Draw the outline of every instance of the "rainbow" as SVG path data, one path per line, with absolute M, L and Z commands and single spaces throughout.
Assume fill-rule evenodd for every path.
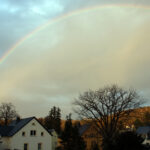
M 71 12 L 65 14 L 57 17 L 53 19 L 51 19 L 46 23 L 38 27 L 34 30 L 21 39 L 9 49 L 6 51 L 0 59 L 0 64 L 1 64 L 7 59 L 9 55 L 11 55 L 15 49 L 19 46 L 26 40 L 30 38 L 36 33 L 44 29 L 48 26 L 62 21 L 63 20 L 67 19 L 71 17 L 76 16 L 82 13 L 87 13 L 87 12 L 101 9 L 110 8 L 118 7 L 119 8 L 132 8 L 145 9 L 149 10 L 150 8 L 150 6 L 149 5 L 145 5 L 129 4 L 105 4 L 107 5 L 102 5 L 90 7 L 81 9 Z

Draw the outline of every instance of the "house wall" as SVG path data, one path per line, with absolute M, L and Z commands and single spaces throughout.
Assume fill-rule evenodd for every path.
M 58 140 L 58 136 L 56 132 L 54 130 L 52 133 L 53 137 L 52 135 L 52 150 L 55 150 L 57 146 Z
M 6 149 L 10 149 L 11 145 L 10 142 L 11 144 L 11 138 L 7 137 L 3 137 L 2 139 L 1 137 L 0 144 L 0 150 L 3 149 L 1 150 L 8 148 Z
M 97 131 L 93 125 L 91 125 L 82 135 L 83 138 L 86 144 L 86 150 L 91 150 L 92 146 L 96 144 L 100 147 L 98 148 L 101 148 L 101 142 L 102 140 L 100 136 Z
M 10 143 L 10 148 L 13 150 L 15 149 L 20 150 L 24 150 L 24 143 L 27 143 L 28 145 L 28 150 L 38 150 L 38 143 L 41 143 L 42 145 L 42 150 L 52 150 L 52 139 L 50 134 L 34 119 L 32 120 L 25 126 L 20 130 L 11 138 Z M 31 136 L 30 133 L 31 130 L 35 130 L 36 131 L 36 135 L 35 136 Z M 22 132 L 25 132 L 25 136 L 22 136 Z M 41 136 L 41 132 L 45 133 L 43 134 L 45 135 Z

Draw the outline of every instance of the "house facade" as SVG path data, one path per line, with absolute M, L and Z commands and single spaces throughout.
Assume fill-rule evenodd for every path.
M 91 150 L 94 145 L 98 145 L 99 148 L 101 148 L 101 145 L 102 139 L 100 135 L 97 131 L 95 127 L 94 128 L 94 124 L 85 124 L 81 126 L 79 130 L 80 135 L 81 135 L 84 140 L 86 144 L 86 150 Z
M 3 147 L 4 150 L 52 150 L 52 136 L 43 125 L 41 125 L 39 121 L 34 117 L 29 117 L 31 118 L 19 119 L 18 119 L 14 121 L 8 126 L 1 126 L 0 129 L 0 146 Z

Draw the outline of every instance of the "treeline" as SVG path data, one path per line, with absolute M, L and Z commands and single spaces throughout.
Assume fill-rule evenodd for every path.
M 112 85 L 101 88 L 97 90 L 89 90 L 84 92 L 78 96 L 73 103 L 75 108 L 75 112 L 84 120 L 89 121 L 93 124 L 97 132 L 101 137 L 101 147 L 93 146 L 92 150 L 97 150 L 100 148 L 103 150 L 134 150 L 132 149 L 140 150 L 144 150 L 147 148 L 142 145 L 143 139 L 133 131 L 127 132 L 123 128 L 122 123 L 124 124 L 131 119 L 131 115 L 134 111 L 142 106 L 143 102 L 143 98 L 141 99 L 139 94 L 133 89 L 126 89 L 119 87 L 116 85 Z M 48 129 L 54 129 L 58 134 L 60 139 L 60 143 L 61 143 L 57 149 L 62 150 L 86 150 L 86 145 L 84 141 L 79 132 L 80 124 L 72 124 L 71 115 L 66 116 L 65 126 L 62 130 L 61 125 L 61 112 L 60 108 L 54 106 L 50 110 L 48 115 L 43 118 L 39 119 L 44 126 Z M 18 116 L 13 106 L 9 102 L 8 107 L 11 111 L 9 117 L 1 110 L 5 110 L 3 106 L 7 108 L 4 102 L 0 108 L 0 114 L 2 118 L 5 125 L 9 124 L 9 120 L 13 119 L 16 116 Z M 134 123 L 136 127 L 143 125 L 148 125 L 150 118 L 150 114 L 146 113 L 142 120 L 136 119 Z
M 39 118 L 39 120 L 48 130 L 53 129 L 56 131 L 59 137 L 60 143 L 57 148 L 57 150 L 85 150 L 86 146 L 86 145 L 84 141 L 79 132 L 80 124 L 80 122 L 76 122 L 74 125 L 72 122 L 71 114 L 67 115 L 66 118 L 65 122 L 64 127 L 62 127 L 61 114 L 61 109 L 58 107 L 53 106 L 49 112 L 49 114 L 44 118 Z

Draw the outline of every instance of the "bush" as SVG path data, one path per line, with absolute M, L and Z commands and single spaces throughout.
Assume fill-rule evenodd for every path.
M 145 148 L 142 144 L 142 143 L 144 139 L 140 136 L 138 135 L 134 132 L 128 131 L 129 132 L 124 132 L 119 134 L 116 139 L 115 146 L 114 145 L 115 150 L 145 150 Z

